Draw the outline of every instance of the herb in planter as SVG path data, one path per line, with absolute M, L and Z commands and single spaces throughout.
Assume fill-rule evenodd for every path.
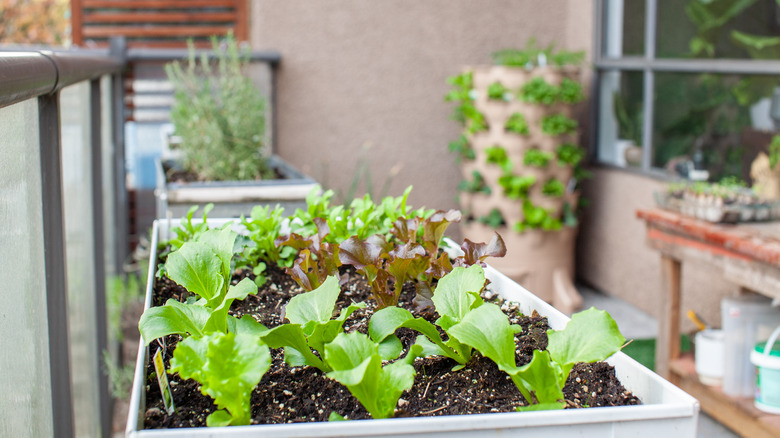
M 274 175 L 267 162 L 267 147 L 264 143 L 265 129 L 265 100 L 249 78 L 241 72 L 248 66 L 248 59 L 230 34 L 223 49 L 215 37 L 211 40 L 217 60 L 216 66 L 212 65 L 205 53 L 198 59 L 191 44 L 186 67 L 177 61 L 166 65 L 165 70 L 174 88 L 174 103 L 171 110 L 171 118 L 176 134 L 182 138 L 181 149 L 184 155 L 184 169 L 197 173 L 200 178 L 213 181 L 226 180 L 249 180 L 270 178 Z
M 551 105 L 557 101 L 561 90 L 554 85 L 547 82 L 541 77 L 537 77 L 532 79 L 522 86 L 518 94 L 519 99 L 525 102 L 537 104 Z
M 560 145 L 556 149 L 556 153 L 559 165 L 564 166 L 577 166 L 581 162 L 584 157 L 585 153 L 583 149 L 571 143 L 565 143 Z
M 488 215 L 477 218 L 479 222 L 489 226 L 494 229 L 506 224 L 506 222 L 500 210 L 496 208 L 493 208 Z
M 530 148 L 525 152 L 523 161 L 525 165 L 542 168 L 545 168 L 548 164 L 553 158 L 553 154 L 552 153 L 533 148 Z
M 551 115 L 543 116 L 542 121 L 542 132 L 549 135 L 554 136 L 571 133 L 577 129 L 577 122 L 574 120 L 560 114 L 553 114 Z
M 538 66 L 542 67 L 548 64 L 554 65 L 560 67 L 567 65 L 576 65 L 581 64 L 584 60 L 585 55 L 583 51 L 572 52 L 564 50 L 555 50 L 554 43 L 543 48 L 539 46 L 534 38 L 530 38 L 524 49 L 507 49 L 494 52 L 492 56 L 495 64 L 508 66 L 523 67 L 528 69 Z
M 458 158 L 458 162 L 463 161 L 470 161 L 475 159 L 476 157 L 474 150 L 471 148 L 465 135 L 461 135 L 458 139 L 454 141 L 449 143 L 449 151 L 455 153 Z
M 585 97 L 582 91 L 582 85 L 574 80 L 567 78 L 563 78 L 560 87 L 560 93 L 559 98 L 561 102 L 568 104 L 575 104 L 581 102 Z
M 487 88 L 488 99 L 495 100 L 501 100 L 508 101 L 511 95 L 508 90 L 504 85 L 499 82 L 494 82 Z
M 542 189 L 542 193 L 547 196 L 554 197 L 562 197 L 565 191 L 565 187 L 563 183 L 559 180 L 554 178 L 550 178 L 544 185 Z
M 472 173 L 472 180 L 465 179 L 460 182 L 458 187 L 459 191 L 471 193 L 479 193 L 490 194 L 491 192 L 490 188 L 485 182 L 484 178 L 480 172 L 475 169 Z
M 513 113 L 509 118 L 504 126 L 506 131 L 522 135 L 529 135 L 529 129 L 526 121 L 524 116 L 520 113 Z
M 501 176 L 498 180 L 499 185 L 503 188 L 503 192 L 506 197 L 510 199 L 523 199 L 527 198 L 529 189 L 535 184 L 536 179 L 533 175 L 521 176 L 510 174 L 506 174 Z

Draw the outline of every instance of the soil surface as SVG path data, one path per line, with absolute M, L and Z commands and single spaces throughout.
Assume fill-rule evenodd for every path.
M 443 357 L 419 358 L 414 363 L 417 374 L 413 388 L 401 395 L 396 411 L 396 417 L 454 415 L 477 413 L 514 412 L 516 407 L 528 404 L 508 376 L 491 361 L 476 354 L 474 358 L 464 369 L 453 372 L 456 361 Z M 282 349 L 272 350 L 273 363 L 254 391 L 251 399 L 253 424 L 269 424 L 326 421 L 333 410 L 348 419 L 368 419 L 370 415 L 345 387 L 312 367 L 290 367 L 284 364 Z M 210 398 L 200 393 L 198 382 L 182 379 L 177 374 L 169 375 L 176 411 L 173 415 L 166 415 L 151 361 L 147 366 L 145 428 L 205 427 L 207 416 L 216 409 Z M 577 364 L 572 371 L 564 389 L 568 408 L 628 405 L 640 404 L 639 399 L 626 390 L 615 377 L 614 369 L 606 363 Z M 256 295 L 233 303 L 231 313 L 237 316 L 252 314 L 260 322 L 270 328 L 280 324 L 281 310 L 292 296 L 303 291 L 292 279 L 282 272 L 272 269 L 268 274 L 268 281 Z M 513 323 L 523 326 L 523 331 L 516 335 L 516 360 L 519 367 L 531 360 L 533 350 L 547 348 L 547 319 L 534 314 L 530 316 L 520 314 L 516 306 L 498 300 L 488 287 L 483 294 L 485 299 L 499 302 Z M 353 302 L 365 301 L 367 306 L 351 315 L 344 324 L 345 331 L 366 333 L 368 318 L 375 308 L 368 295 L 369 287 L 362 278 L 349 268 L 344 270 L 351 280 L 343 287 L 336 309 L 341 309 Z M 184 301 L 189 294 L 186 290 L 167 279 L 157 279 L 153 305 L 162 305 L 169 297 Z M 406 287 L 399 305 L 431 321 L 437 318 L 433 312 L 416 312 L 412 303 L 413 287 Z M 180 337 L 175 335 L 166 338 L 164 359 L 166 366 Z M 415 340 L 416 332 L 400 328 L 397 333 L 407 347 Z M 150 350 L 150 357 L 161 347 L 159 342 L 152 342 Z M 234 282 L 251 275 L 243 271 L 234 276 Z

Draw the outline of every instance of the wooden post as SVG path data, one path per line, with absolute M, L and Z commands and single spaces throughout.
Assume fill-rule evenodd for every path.
M 680 309 L 681 287 L 681 262 L 663 253 L 661 259 L 664 291 L 661 306 L 662 312 L 659 319 L 659 332 L 656 344 L 656 362 L 655 367 L 658 374 L 667 379 L 671 379 L 670 370 L 670 361 L 680 357 Z

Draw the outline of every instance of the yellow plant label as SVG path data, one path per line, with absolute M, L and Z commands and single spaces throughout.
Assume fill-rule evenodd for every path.
M 170 415 L 174 413 L 175 409 L 172 395 L 165 368 L 162 357 L 162 349 L 158 349 L 153 358 L 154 365 L 159 386 L 167 414 Z

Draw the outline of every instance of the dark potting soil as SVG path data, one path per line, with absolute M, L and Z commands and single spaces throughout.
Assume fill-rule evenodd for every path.
M 395 417 L 454 415 L 514 411 L 516 407 L 528 404 L 508 376 L 491 361 L 475 353 L 475 358 L 463 369 L 453 372 L 456 362 L 448 358 L 436 357 L 417 359 L 414 364 L 417 374 L 413 388 L 401 395 Z M 345 387 L 312 367 L 289 367 L 284 362 L 282 349 L 272 350 L 273 361 L 270 368 L 254 391 L 251 399 L 253 424 L 269 424 L 326 421 L 333 410 L 348 419 L 368 419 L 370 415 Z M 204 427 L 207 416 L 216 409 L 211 399 L 200 392 L 198 382 L 183 380 L 176 374 L 168 375 L 177 411 L 171 416 L 166 413 L 150 360 L 147 366 L 145 428 Z M 616 378 L 613 367 L 605 363 L 575 365 L 563 391 L 569 408 L 632 405 L 640 404 L 639 399 L 626 390 Z M 231 313 L 237 316 L 252 314 L 260 322 L 268 327 L 279 326 L 281 310 L 292 296 L 303 291 L 291 278 L 279 270 L 273 269 L 268 274 L 268 281 L 257 294 L 233 303 Z M 516 305 L 504 302 L 500 306 L 509 316 L 512 323 L 521 325 L 524 330 L 516 335 L 516 359 L 519 367 L 531 360 L 533 350 L 547 348 L 547 319 L 538 315 L 524 316 L 519 313 Z M 364 279 L 349 268 L 345 270 L 350 279 L 342 289 L 336 309 L 346 308 L 350 303 L 365 301 L 367 306 L 351 315 L 344 324 L 345 331 L 366 333 L 368 319 L 375 307 L 369 299 L 369 288 Z M 170 298 L 184 301 L 190 293 L 168 279 L 157 280 L 153 305 L 161 305 Z M 406 287 L 398 304 L 431 321 L 435 320 L 435 313 L 417 313 L 412 305 L 413 287 Z M 179 335 L 166 337 L 164 360 L 167 367 Z M 416 333 L 407 329 L 400 329 L 397 333 L 407 348 L 415 340 Z M 150 347 L 150 358 L 161 346 L 156 340 Z M 495 300 L 495 296 L 489 289 L 484 293 L 486 299 Z M 233 277 L 235 283 L 248 274 L 242 273 Z

